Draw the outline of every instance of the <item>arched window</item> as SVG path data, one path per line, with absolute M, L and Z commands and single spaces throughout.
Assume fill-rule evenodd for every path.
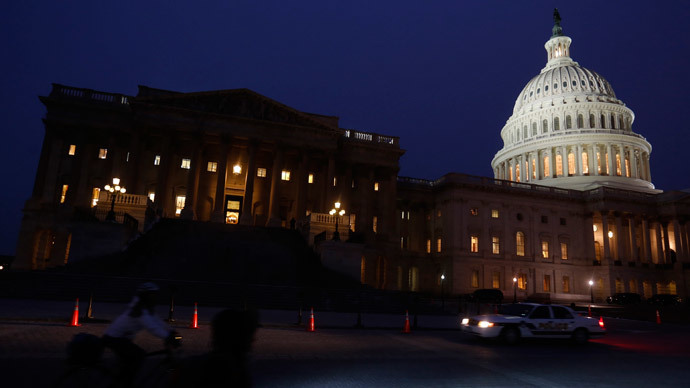
M 582 174 L 587 175 L 589 174 L 589 167 L 588 156 L 587 152 L 582 152 L 582 170 L 583 168 Z
M 563 174 L 563 170 L 562 161 L 563 163 L 562 155 L 558 154 L 556 156 L 556 175 L 558 176 L 562 176 Z
M 548 120 L 544 119 L 542 123 L 542 133 L 546 133 L 548 130 Z
M 556 131 L 560 129 L 559 119 L 560 118 L 556 117 L 554 119 L 554 131 Z
M 525 254 L 525 242 L 524 233 L 520 231 L 519 230 L 516 234 L 516 255 L 519 256 L 524 256 Z
M 612 129 L 616 129 L 616 125 L 615 118 L 614 114 L 611 114 L 610 120 L 611 126 Z
M 515 168 L 516 182 L 520 182 L 520 166 L 518 163 Z
M 572 127 L 572 120 L 570 115 L 567 115 L 566 118 L 566 129 L 571 129 Z
M 538 123 L 534 122 L 532 124 L 532 136 L 536 136 L 537 134 L 537 124 Z
M 528 136 L 528 128 L 526 124 L 523 129 L 523 139 L 526 139 Z
M 543 161 L 544 178 L 545 177 L 549 177 L 550 175 L 550 159 L 548 156 L 544 156 Z
M 579 129 L 584 127 L 583 115 L 582 114 L 578 114 L 577 121 L 577 128 L 579 128 Z
M 606 128 L 606 122 L 605 122 L 606 120 L 604 114 L 601 114 L 600 118 L 601 124 L 601 128 Z
M 594 114 L 590 114 L 589 119 L 589 126 L 590 128 L 594 128 L 596 127 L 595 118 Z
M 571 176 L 575 174 L 575 156 L 573 152 L 570 152 L 568 155 L 568 174 Z

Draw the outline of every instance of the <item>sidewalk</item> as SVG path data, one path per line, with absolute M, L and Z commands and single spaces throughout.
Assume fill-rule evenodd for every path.
M 0 299 L 0 321 L 33 321 L 56 322 L 69 322 L 75 308 L 75 301 L 58 301 L 15 299 Z M 405 321 L 405 312 L 399 314 L 361 314 L 361 325 L 367 329 L 394 329 L 403 328 Z M 324 312 L 314 311 L 316 325 L 320 328 L 354 328 L 358 318 L 356 313 Z M 281 310 L 259 310 L 259 316 L 260 324 L 264 326 L 293 326 L 299 322 L 299 311 Z M 448 330 L 459 329 L 458 315 L 418 315 L 417 320 L 417 327 L 421 329 Z M 111 321 L 126 309 L 128 303 L 110 303 L 94 301 L 92 305 L 92 317 L 99 321 Z M 173 318 L 179 323 L 192 321 L 194 306 L 181 306 L 175 305 L 173 314 Z M 209 324 L 215 314 L 223 308 L 198 305 L 198 319 L 200 324 L 205 325 Z M 79 300 L 79 317 L 81 323 L 88 324 L 83 320 L 88 308 L 88 300 Z M 167 318 L 169 314 L 169 306 L 157 305 L 155 312 L 160 318 Z M 310 315 L 310 309 L 302 310 L 301 324 L 306 325 Z M 414 325 L 415 315 L 409 315 L 410 324 Z

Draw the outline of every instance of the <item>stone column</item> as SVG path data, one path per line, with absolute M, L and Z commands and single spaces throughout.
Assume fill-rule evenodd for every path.
M 626 155 L 625 148 L 623 144 L 620 144 L 619 147 L 620 151 L 621 165 L 621 176 L 626 178 L 627 174 L 627 169 L 625 161 L 626 161 Z
M 555 177 L 556 173 L 556 167 L 555 169 L 556 164 L 555 157 L 555 153 L 553 148 L 549 148 L 548 150 L 549 156 L 549 166 L 550 164 L 549 178 Z
M 196 210 L 199 178 L 201 170 L 203 144 L 200 140 L 193 143 L 193 154 L 190 168 L 188 171 L 187 188 L 186 186 L 185 203 L 184 208 L 182 209 L 180 217 L 184 219 L 192 220 L 196 220 Z
M 644 249 L 644 258 L 641 262 L 646 262 L 648 263 L 653 261 L 651 250 L 651 244 L 650 233 L 649 222 L 646 218 L 642 218 L 642 234 Z
M 593 144 L 589 146 L 589 149 L 588 162 L 590 171 L 588 175 L 593 176 L 599 175 L 598 170 L 598 165 L 597 156 L 598 150 L 597 145 Z
M 663 261 L 666 265 L 670 263 L 670 242 L 668 228 L 668 221 L 664 221 L 660 223 L 663 230 Z
M 673 222 L 674 236 L 676 259 L 681 262 L 684 257 L 684 245 L 681 236 L 681 230 L 680 225 L 677 219 L 674 219 Z
M 631 216 L 628 218 L 629 232 L 630 248 L 631 256 L 631 260 L 637 262 L 640 260 L 639 251 L 637 247 L 636 228 L 637 221 L 635 216 Z
M 576 161 L 576 175 L 581 176 L 583 175 L 583 169 L 582 150 L 582 146 L 581 144 L 577 144 L 576 149 L 576 155 L 575 159 Z
M 656 236 L 656 244 L 655 248 L 657 260 L 656 264 L 663 264 L 664 262 L 663 247 L 663 241 L 661 233 L 661 225 L 659 221 L 658 221 L 654 223 L 654 227 Z
M 637 158 L 636 151 L 634 147 L 630 147 L 630 156 L 631 176 L 633 178 L 639 178 L 637 166 Z
M 608 176 L 614 176 L 616 175 L 615 162 L 615 157 L 613 154 L 612 147 L 610 143 L 606 143 L 606 153 L 608 161 L 607 166 L 607 172 Z
M 281 177 L 283 162 L 284 152 L 281 145 L 277 145 L 274 160 L 273 167 L 271 173 L 271 185 L 269 201 L 269 217 L 266 226 L 273 227 L 281 227 L 281 221 L 279 211 L 280 191 Z
M 568 159 L 567 148 L 564 146 L 562 146 L 561 149 L 562 160 L 562 164 L 563 176 L 566 177 L 568 176 Z
M 609 264 L 611 260 L 610 244 L 608 234 L 609 229 L 608 220 L 608 211 L 601 211 L 602 219 L 602 227 L 604 254 L 602 260 L 603 264 Z
M 584 223 L 584 239 L 585 253 L 592 261 L 596 260 L 595 243 L 593 227 L 594 226 L 592 213 L 587 213 L 589 214 L 585 214 Z
M 256 160 L 256 154 L 258 145 L 255 141 L 250 141 L 247 151 L 248 153 L 248 160 L 247 171 L 245 175 L 245 187 L 242 208 L 239 222 L 243 225 L 253 225 L 253 194 L 255 179 L 257 173 Z
M 616 230 L 615 234 L 616 244 L 616 251 L 615 260 L 622 260 L 625 254 L 625 241 L 623 231 L 621 215 L 617 214 L 613 217 L 615 217 L 615 226 Z
M 225 192 L 227 180 L 228 168 L 228 160 L 232 146 L 229 141 L 224 139 L 220 149 L 220 154 L 216 174 L 216 186 L 213 211 L 211 219 L 212 222 L 222 223 L 226 223 L 225 214 Z M 248 169 L 247 174 L 251 173 Z

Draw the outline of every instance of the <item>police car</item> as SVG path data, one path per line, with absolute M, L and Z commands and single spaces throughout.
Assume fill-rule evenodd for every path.
M 603 320 L 579 315 L 569 307 L 554 305 L 549 305 L 530 303 L 500 305 L 496 314 L 480 315 L 461 319 L 461 328 L 463 332 L 485 338 L 501 338 L 509 344 L 514 344 L 522 338 L 563 338 L 570 339 L 579 344 L 584 344 L 592 337 L 601 336 L 606 333 Z

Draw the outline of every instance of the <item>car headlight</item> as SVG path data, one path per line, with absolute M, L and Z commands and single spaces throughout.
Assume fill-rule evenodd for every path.
M 464 318 L 461 320 L 461 324 L 463 325 L 467 325 L 469 322 L 469 318 Z
M 481 328 L 489 328 L 494 326 L 494 323 L 486 321 L 479 321 L 478 326 Z

